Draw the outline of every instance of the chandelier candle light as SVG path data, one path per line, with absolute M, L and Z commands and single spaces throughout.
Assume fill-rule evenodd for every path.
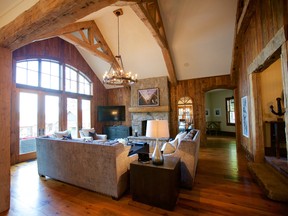
M 147 123 L 146 136 L 149 137 L 156 138 L 156 143 L 154 151 L 152 155 L 152 163 L 156 165 L 162 165 L 164 162 L 164 158 L 160 150 L 159 144 L 158 143 L 158 139 L 161 138 L 165 138 L 169 137 L 169 132 L 168 121 L 166 120 L 148 120 Z
M 120 51 L 119 34 L 119 16 L 122 15 L 123 15 L 123 13 L 122 9 L 117 9 L 119 10 L 115 10 L 114 13 L 117 17 L 118 25 L 118 55 L 115 56 L 116 63 L 114 60 L 112 63 L 108 73 L 107 70 L 103 76 L 103 82 L 104 84 L 113 85 L 122 85 L 124 86 L 131 85 L 137 82 L 137 74 L 133 75 L 132 76 L 131 72 L 125 72 L 122 59 L 120 53 L 119 49 Z

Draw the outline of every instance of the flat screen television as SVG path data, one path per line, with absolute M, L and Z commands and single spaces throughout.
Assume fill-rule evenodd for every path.
M 98 121 L 102 122 L 113 121 L 125 121 L 125 106 L 99 106 L 97 107 L 98 113 Z

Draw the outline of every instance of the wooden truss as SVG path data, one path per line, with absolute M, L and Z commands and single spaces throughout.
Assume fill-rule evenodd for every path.
M 91 21 L 75 23 L 75 20 L 79 19 L 92 12 L 99 10 L 104 7 L 111 5 L 124 6 L 130 6 L 147 27 L 161 48 L 164 60 L 168 71 L 168 76 L 170 81 L 174 86 L 177 82 L 174 66 L 168 45 L 163 24 L 161 17 L 157 0 L 101 0 L 78 0 L 73 3 L 69 0 L 48 0 L 46 1 L 40 1 L 31 8 L 6 26 L 0 29 L 0 46 L 13 50 L 33 41 L 51 37 L 58 36 L 73 44 L 82 48 L 109 63 L 116 62 L 113 66 L 115 68 L 119 67 L 118 63 L 95 22 Z

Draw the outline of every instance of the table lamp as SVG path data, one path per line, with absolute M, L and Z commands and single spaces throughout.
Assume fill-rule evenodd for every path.
M 160 150 L 159 144 L 158 143 L 158 139 L 161 138 L 165 137 L 165 138 L 169 137 L 169 133 L 168 122 L 167 120 L 148 120 L 147 122 L 146 135 L 147 137 L 156 138 L 156 143 L 154 151 L 152 155 L 152 163 L 156 165 L 162 165 L 164 161 L 164 158 Z

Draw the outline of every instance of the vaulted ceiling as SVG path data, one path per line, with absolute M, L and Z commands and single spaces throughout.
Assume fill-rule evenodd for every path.
M 120 53 L 122 57 L 125 69 L 138 74 L 138 79 L 163 76 L 167 76 L 171 78 L 171 67 L 175 75 L 175 80 L 182 80 L 230 74 L 234 37 L 235 22 L 236 16 L 237 0 L 158 0 L 159 9 L 165 31 L 166 38 L 168 45 L 167 49 L 161 48 L 161 35 L 155 36 L 147 24 L 139 11 L 132 3 L 129 5 L 108 6 L 94 12 L 86 14 L 76 21 L 79 25 L 87 21 L 92 21 L 96 24 L 95 39 L 95 49 L 105 51 L 102 56 L 92 52 L 82 42 L 89 41 L 88 31 L 86 31 L 63 35 L 63 29 L 58 29 L 58 33 L 64 39 L 75 44 L 77 48 L 95 73 L 101 81 L 104 72 L 110 69 L 109 58 L 109 52 L 112 57 L 117 54 L 117 18 L 114 14 L 113 11 L 121 7 L 124 13 L 120 18 Z M 0 0 L 0 28 L 8 24 L 19 15 L 24 12 L 38 2 L 37 0 L 16 0 L 12 1 Z M 43 37 L 55 36 L 46 32 Z M 157 25 L 161 27 L 161 21 L 157 20 Z M 77 38 L 82 40 L 77 43 Z M 97 44 L 99 37 L 101 42 Z M 76 37 L 76 42 L 72 39 Z M 108 44 L 103 44 L 103 41 Z

